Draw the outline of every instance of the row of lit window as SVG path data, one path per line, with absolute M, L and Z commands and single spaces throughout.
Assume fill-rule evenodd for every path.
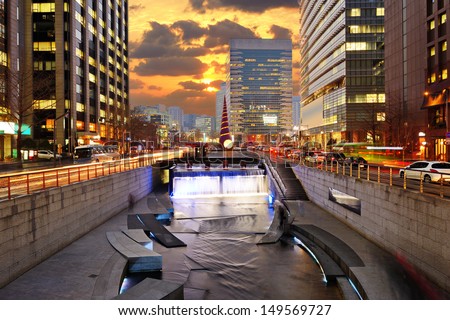
M 443 69 L 442 71 L 441 69 L 439 76 L 439 81 L 445 80 L 448 79 L 448 69 Z M 429 85 L 430 84 L 434 83 L 438 80 L 437 77 L 436 72 L 435 74 L 434 72 L 430 74 L 427 80 Z
M 384 33 L 385 29 L 383 25 L 352 25 L 347 27 L 350 34 L 359 34 L 378 33 Z
M 346 42 L 346 51 L 370 51 L 377 50 L 377 43 L 373 42 Z
M 439 25 L 442 25 L 446 23 L 446 13 L 443 13 L 439 15 L 438 18 Z M 431 31 L 435 29 L 435 20 L 433 19 L 429 21 L 428 22 L 428 30 Z
M 377 93 L 369 93 L 367 94 L 358 94 L 351 96 L 348 97 L 348 102 L 351 103 L 385 103 L 385 94 L 383 93 L 375 94 Z
M 352 8 L 347 10 L 347 15 L 353 17 L 360 17 L 361 15 L 361 8 Z M 385 11 L 384 8 L 376 8 L 376 16 L 384 16 Z

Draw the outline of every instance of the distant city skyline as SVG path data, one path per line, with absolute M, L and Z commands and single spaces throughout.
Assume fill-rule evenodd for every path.
M 298 4 L 296 0 L 269 1 L 250 0 L 238 4 L 234 1 L 224 0 L 217 1 L 169 0 L 162 5 L 140 0 L 129 0 L 130 94 L 130 106 L 163 104 L 167 106 L 179 106 L 187 113 L 215 115 L 216 93 L 226 76 L 226 60 L 230 38 L 291 39 L 294 45 L 294 66 L 297 66 L 298 56 Z M 298 72 L 293 70 L 294 95 L 298 93 Z

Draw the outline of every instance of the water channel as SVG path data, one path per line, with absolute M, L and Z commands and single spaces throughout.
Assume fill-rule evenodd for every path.
M 155 242 L 154 250 L 163 256 L 163 269 L 161 273 L 146 275 L 178 283 L 184 283 L 184 299 L 189 300 L 262 299 L 266 300 L 287 299 L 343 299 L 336 285 L 326 283 L 319 267 L 308 253 L 289 239 L 272 244 L 257 244 L 269 228 L 275 211 L 269 202 L 267 177 L 256 168 L 252 173 L 250 168 L 240 175 L 230 170 L 220 176 L 213 168 L 210 175 L 199 174 L 194 175 L 185 170 L 174 179 L 173 196 L 174 217 L 167 224 L 167 229 L 188 245 L 186 247 L 166 248 Z M 135 278 L 127 278 L 124 284 L 124 290 L 140 279 L 135 274 Z

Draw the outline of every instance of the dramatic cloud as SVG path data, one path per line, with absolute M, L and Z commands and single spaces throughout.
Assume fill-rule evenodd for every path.
M 211 10 L 216 9 L 222 9 L 224 8 L 232 10 L 249 12 L 256 13 L 261 13 L 271 9 L 278 8 L 298 8 L 299 6 L 297 0 L 188 0 L 192 8 L 193 9 L 200 13 L 205 13 L 207 9 Z
M 135 12 L 145 9 L 146 7 L 141 4 L 137 4 L 135 5 L 129 5 L 129 7 L 128 7 L 130 12 Z
M 160 58 L 154 58 L 148 59 L 144 62 L 140 62 L 132 71 L 136 73 L 141 76 L 153 76 L 157 75 L 172 76 L 197 75 L 200 75 L 208 69 L 208 66 L 196 58 L 186 57 L 162 57 Z
M 137 79 L 130 79 L 129 82 L 129 88 L 132 89 L 143 89 L 145 87 L 145 83 L 141 80 Z
M 204 83 L 200 83 L 192 81 L 182 81 L 184 82 L 179 82 L 179 86 L 180 84 L 185 90 L 202 91 L 206 89 L 209 85 Z
M 156 22 L 150 22 L 151 29 L 144 32 L 142 42 L 138 43 L 130 43 L 131 50 L 131 57 L 140 59 L 145 58 L 174 57 L 198 57 L 210 54 L 212 48 L 227 46 L 231 38 L 258 38 L 258 35 L 254 33 L 251 29 L 244 27 L 237 23 L 229 20 L 225 20 L 204 28 L 200 27 L 199 24 L 192 21 L 178 21 L 171 25 L 163 25 Z M 190 43 L 194 40 L 200 41 L 204 38 L 203 45 L 195 44 Z
M 148 91 L 149 90 L 152 90 L 159 91 L 163 89 L 161 86 L 151 85 L 147 86 Z
M 269 31 L 274 37 L 274 39 L 292 39 L 293 33 L 292 35 L 292 31 L 286 28 L 276 25 L 272 25 Z
M 215 48 L 213 47 L 228 45 L 230 39 L 237 38 L 241 39 L 256 38 L 260 38 L 254 31 L 239 24 L 235 22 L 228 20 L 224 20 L 219 22 L 214 25 L 209 25 L 209 30 L 208 37 L 205 41 L 205 46 L 209 48 Z
M 198 39 L 207 34 L 208 30 L 204 28 L 200 27 L 201 26 L 197 23 L 191 20 L 187 20 L 185 21 L 178 21 L 173 24 L 172 23 L 172 28 L 178 30 L 183 33 L 182 34 L 182 40 L 186 42 L 188 42 L 195 39 Z

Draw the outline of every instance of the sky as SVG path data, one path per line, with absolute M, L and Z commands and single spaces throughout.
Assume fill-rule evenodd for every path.
M 160 104 L 180 107 L 187 113 L 215 115 L 215 93 L 226 79 L 226 61 L 229 48 L 229 39 L 238 38 L 293 39 L 293 64 L 298 67 L 298 29 L 299 13 L 297 0 L 167 0 L 161 1 L 129 0 L 129 42 L 130 108 L 141 105 L 150 106 Z M 297 87 L 298 69 L 294 68 L 293 74 L 294 92 L 298 92 Z

